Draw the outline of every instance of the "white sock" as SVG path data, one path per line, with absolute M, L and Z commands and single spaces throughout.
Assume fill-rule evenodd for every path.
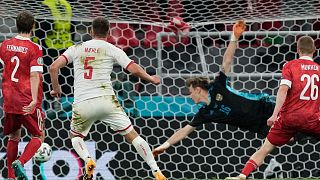
M 160 170 L 154 158 L 150 148 L 148 144 L 144 139 L 139 136 L 132 141 L 133 146 L 134 146 L 138 153 L 150 167 L 151 168 L 153 173 L 160 171 Z
M 83 138 L 79 137 L 75 137 L 71 139 L 73 148 L 74 148 L 77 153 L 80 157 L 81 158 L 87 163 L 89 160 L 91 156 L 90 155 L 84 142 Z

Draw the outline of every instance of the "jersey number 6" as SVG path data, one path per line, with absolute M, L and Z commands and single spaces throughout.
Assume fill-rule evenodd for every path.
M 88 65 L 89 61 L 91 61 L 95 60 L 95 57 L 89 57 L 91 56 L 87 57 L 86 58 L 84 62 L 84 71 L 85 69 L 84 74 L 84 79 L 92 79 L 93 67 Z

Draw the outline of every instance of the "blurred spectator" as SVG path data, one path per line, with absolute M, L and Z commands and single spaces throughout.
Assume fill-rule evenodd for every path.
M 45 43 L 48 48 L 60 49 L 64 49 L 69 47 L 73 45 L 71 34 L 72 30 L 71 24 L 72 12 L 72 8 L 69 2 L 65 0 L 55 1 L 45 0 L 41 3 L 45 5 L 50 9 L 50 10 L 53 17 L 53 29 L 51 29 L 52 27 L 50 23 L 50 31 L 47 32 L 45 38 Z M 60 6 L 64 7 L 64 11 L 60 11 Z
M 278 46 L 282 45 L 284 41 L 283 37 L 276 35 L 268 35 L 264 40 L 263 42 L 265 46 L 274 45 L 278 45 Z M 272 21 L 270 22 L 263 22 L 262 24 L 262 28 L 263 30 L 272 31 L 277 31 L 281 30 L 282 26 L 282 22 L 280 21 Z
M 138 39 L 136 38 L 135 31 L 132 26 L 126 23 L 111 23 L 110 26 L 110 36 L 108 36 L 107 40 L 108 42 L 113 44 L 122 49 L 125 50 L 130 47 L 136 47 L 140 44 Z

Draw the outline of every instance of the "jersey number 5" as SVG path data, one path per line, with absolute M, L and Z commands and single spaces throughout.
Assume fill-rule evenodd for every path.
M 12 72 L 11 77 L 11 81 L 16 82 L 20 81 L 19 80 L 19 79 L 14 77 L 18 69 L 20 61 L 18 57 L 17 56 L 13 56 L 11 59 L 12 64 L 15 60 L 16 62 L 16 64 Z
M 91 56 L 87 57 L 86 56 L 84 63 L 84 71 L 85 69 L 84 74 L 84 79 L 92 79 L 93 67 L 88 65 L 89 61 L 91 61 L 95 60 L 95 57 L 89 57 Z
M 305 100 L 316 100 L 318 98 L 319 88 L 316 84 L 316 82 L 319 82 L 319 76 L 316 74 L 314 74 L 311 76 L 307 74 L 303 74 L 300 79 L 301 81 L 305 81 L 305 78 L 307 82 L 306 85 L 302 91 L 300 95 L 300 99 Z M 309 88 L 309 86 L 311 91 L 310 93 L 310 97 L 306 96 L 305 95 L 305 94 Z

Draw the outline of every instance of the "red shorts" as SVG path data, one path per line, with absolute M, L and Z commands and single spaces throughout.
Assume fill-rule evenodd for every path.
M 34 136 L 41 136 L 44 129 L 44 114 L 41 109 L 36 109 L 34 113 L 26 115 L 20 114 L 5 113 L 4 126 L 4 134 L 7 135 L 12 133 L 16 131 L 21 128 L 21 124 L 22 125 L 27 129 L 28 133 L 30 133 Z
M 285 144 L 289 142 L 291 138 L 295 136 L 297 132 L 305 133 L 306 134 L 311 135 L 317 138 L 320 138 L 320 114 L 306 115 L 307 114 L 295 113 L 289 113 L 291 114 L 287 114 L 279 115 L 278 119 L 271 128 L 267 136 L 267 138 L 271 144 L 275 145 L 276 146 L 280 146 Z

